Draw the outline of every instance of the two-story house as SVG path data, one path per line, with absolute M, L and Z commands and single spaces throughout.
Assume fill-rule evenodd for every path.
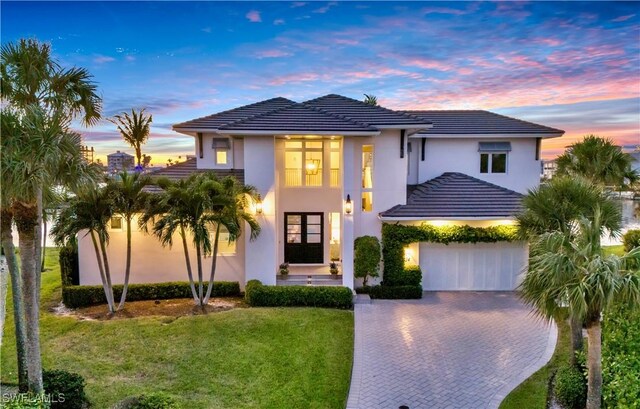
M 196 158 L 155 172 L 158 177 L 183 178 L 194 172 L 213 171 L 221 175 L 233 175 L 245 183 L 256 187 L 262 198 L 261 209 L 256 215 L 262 229 L 260 236 L 252 242 L 245 233 L 236 244 L 223 241 L 218 258 L 217 279 L 239 281 L 242 285 L 253 278 L 266 284 L 277 284 L 277 267 L 284 262 L 290 263 L 290 274 L 314 277 L 329 273 L 329 262 L 339 260 L 341 267 L 341 284 L 353 288 L 355 283 L 353 275 L 354 239 L 364 235 L 380 236 L 382 222 L 449 224 L 484 226 L 513 223 L 513 216 L 519 210 L 522 194 L 539 183 L 541 139 L 561 136 L 563 131 L 483 111 L 395 111 L 337 95 L 326 96 L 300 103 L 283 98 L 275 98 L 174 125 L 173 130 L 194 137 Z M 447 246 L 420 242 L 406 249 L 406 262 L 420 264 L 423 272 L 424 290 L 510 290 L 516 287 L 527 253 L 526 243 L 451 244 Z M 157 239 L 141 232 L 134 232 L 132 283 L 186 280 L 182 248 L 162 248 Z M 90 239 L 80 237 L 80 284 L 100 284 L 100 279 Z M 109 248 L 115 282 L 121 281 L 125 240 L 122 223 L 113 220 Z

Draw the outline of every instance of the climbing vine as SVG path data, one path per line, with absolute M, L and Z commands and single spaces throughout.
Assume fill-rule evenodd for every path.
M 516 226 L 505 225 L 485 227 L 472 227 L 467 225 L 459 226 L 434 226 L 423 223 L 419 226 L 383 223 L 382 228 L 382 249 L 384 265 L 384 281 L 393 281 L 395 276 L 404 272 L 404 259 L 403 255 L 404 247 L 414 242 L 427 242 L 444 244 L 455 243 L 485 243 L 505 241 L 509 242 L 517 240 L 517 230 Z

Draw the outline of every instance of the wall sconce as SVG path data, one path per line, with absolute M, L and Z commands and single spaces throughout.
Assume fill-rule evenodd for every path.
M 256 214 L 262 214 L 263 212 L 263 204 L 260 196 L 259 195 L 255 203 L 255 208 Z
M 405 247 L 404 250 L 404 257 L 405 263 L 411 263 L 413 260 L 413 251 L 411 248 L 407 247 Z
M 344 209 L 346 214 L 351 214 L 353 210 L 353 205 L 349 193 L 345 202 L 345 207 Z
M 320 161 L 319 159 L 312 159 L 306 161 L 305 169 L 306 175 L 317 175 L 318 171 L 319 171 Z

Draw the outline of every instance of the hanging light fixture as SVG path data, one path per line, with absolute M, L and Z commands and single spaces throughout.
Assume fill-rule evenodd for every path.
M 348 193 L 345 203 L 344 210 L 346 214 L 351 214 L 353 209 L 353 205 L 349 194 Z
M 306 161 L 305 168 L 306 175 L 317 175 L 319 170 L 320 164 L 320 160 L 318 159 L 310 159 Z

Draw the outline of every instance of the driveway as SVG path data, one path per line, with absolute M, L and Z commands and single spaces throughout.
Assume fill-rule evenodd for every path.
M 396 409 L 405 404 L 411 409 L 424 408 L 432 409 L 445 408 L 496 408 L 509 392 L 548 361 L 553 353 L 557 336 L 557 329 L 555 325 L 544 322 L 530 313 L 530 309 L 522 304 L 514 293 L 502 292 L 426 292 L 422 300 L 376 300 L 369 304 L 356 304 L 355 309 L 355 347 L 351 386 L 347 405 L 348 409 Z

